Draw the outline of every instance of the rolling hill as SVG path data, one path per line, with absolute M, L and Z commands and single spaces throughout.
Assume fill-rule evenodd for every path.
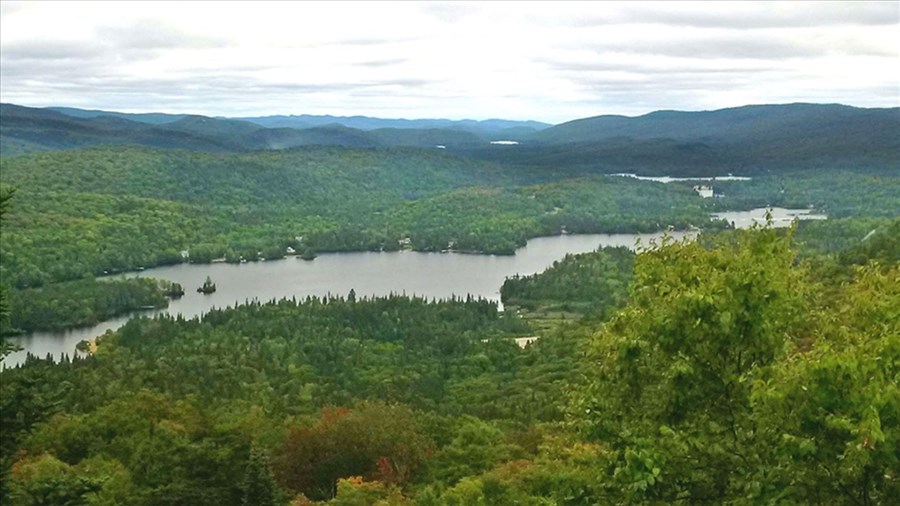
M 299 129 L 283 127 L 268 128 L 249 121 L 192 115 L 149 115 L 155 122 L 131 119 L 144 116 L 123 114 L 109 115 L 81 114 L 77 117 L 56 110 L 32 108 L 9 104 L 0 104 L 0 153 L 6 157 L 32 152 L 87 147 L 101 145 L 136 145 L 148 147 L 213 152 L 237 152 L 286 149 L 314 145 L 338 146 L 358 148 L 381 147 L 471 147 L 488 142 L 477 134 L 465 130 L 445 128 L 380 128 L 372 130 L 362 130 L 335 123 Z M 171 121 L 159 122 L 162 116 Z
M 267 127 L 305 128 L 336 124 L 362 130 L 374 130 L 387 128 L 402 129 L 448 129 L 461 130 L 481 135 L 513 134 L 520 136 L 531 134 L 553 126 L 552 125 L 536 121 L 518 121 L 498 119 L 478 120 L 418 119 L 389 119 L 359 116 L 305 115 L 278 115 L 270 116 L 234 118 L 255 123 Z
M 573 173 L 635 172 L 646 175 L 687 175 L 756 174 L 801 169 L 856 169 L 896 170 L 900 165 L 900 108 L 866 109 L 833 104 L 756 105 L 702 112 L 660 111 L 637 117 L 599 116 L 577 120 L 539 130 L 541 123 L 508 121 L 392 120 L 362 117 L 310 116 L 277 116 L 237 119 L 161 114 L 129 114 L 61 108 L 53 110 L 2 104 L 0 108 L 0 154 L 10 156 L 31 152 L 106 145 L 138 145 L 148 147 L 213 152 L 271 151 L 317 145 L 357 148 L 396 147 L 443 148 L 460 156 L 517 166 L 543 167 Z M 488 141 L 496 139 L 518 139 L 518 145 L 494 145 Z
M 483 146 L 465 153 L 476 158 L 513 164 L 542 165 L 592 172 L 637 172 L 642 174 L 695 175 L 711 175 L 731 173 L 753 174 L 776 170 L 832 168 L 850 169 L 857 167 L 889 169 L 900 167 L 900 109 L 866 109 L 839 105 L 789 104 L 752 106 L 701 112 L 660 111 L 638 117 L 600 116 L 572 121 L 538 132 L 519 146 Z
M 101 116 L 90 118 L 76 118 L 55 111 L 24 107 L 11 104 L 0 104 L 0 139 L 3 143 L 3 155 L 14 155 L 22 152 L 67 149 L 105 144 L 118 144 L 139 145 L 151 147 L 185 149 L 208 151 L 228 151 L 227 139 L 223 136 L 210 135 L 202 129 L 191 129 L 189 119 L 186 124 L 172 128 L 137 122 L 114 116 Z M 7 153 L 7 146 L 12 152 Z
M 867 109 L 835 104 L 787 104 L 783 105 L 755 105 L 701 112 L 659 111 L 637 117 L 615 116 L 600 116 L 575 120 L 546 129 L 531 136 L 531 140 L 547 144 L 582 143 L 623 137 L 638 140 L 664 138 L 682 141 L 726 141 L 739 139 L 744 142 L 759 142 L 798 137 L 808 138 L 835 137 L 850 134 L 863 134 L 879 139 L 898 138 L 894 134 L 900 123 L 900 108 L 883 109 Z

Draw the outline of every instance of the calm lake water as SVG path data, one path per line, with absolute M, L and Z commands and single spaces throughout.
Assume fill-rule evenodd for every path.
M 713 213 L 714 217 L 726 220 L 737 228 L 748 228 L 755 224 L 766 224 L 766 211 L 770 212 L 773 225 L 777 228 L 787 227 L 792 223 L 794 219 L 805 220 L 822 220 L 827 219 L 827 216 L 822 214 L 815 214 L 808 210 L 776 208 L 764 209 L 755 209 L 750 211 Z
M 635 179 L 665 183 L 676 182 L 699 181 L 748 181 L 752 179 L 749 177 L 728 175 L 726 176 L 699 177 L 681 177 L 659 176 L 641 176 L 631 173 L 617 173 L 610 176 L 630 177 Z
M 186 292 L 182 298 L 171 301 L 167 309 L 135 313 L 149 315 L 161 313 L 180 314 L 188 318 L 203 314 L 213 307 L 222 308 L 255 299 L 262 301 L 292 297 L 339 295 L 345 296 L 352 288 L 359 297 L 394 293 L 439 298 L 470 295 L 499 301 L 499 290 L 506 277 L 517 274 L 526 275 L 542 271 L 567 254 L 592 251 L 601 246 L 623 246 L 634 248 L 638 241 L 645 245 L 663 234 L 565 235 L 532 239 L 513 256 L 478 255 L 454 253 L 387 252 L 368 252 L 321 254 L 313 262 L 291 257 L 282 260 L 240 264 L 184 264 L 150 269 L 125 276 L 151 277 L 170 280 L 182 284 Z M 54 332 L 36 332 L 10 339 L 24 349 L 7 357 L 3 362 L 9 367 L 23 361 L 27 352 L 43 357 L 49 353 L 58 358 L 63 353 L 72 354 L 77 343 L 123 325 L 132 315 L 127 315 L 94 326 Z M 209 296 L 195 292 L 208 276 L 217 284 L 217 291 Z M 672 238 L 681 239 L 691 233 L 673 231 Z
M 438 298 L 470 295 L 499 301 L 499 290 L 506 277 L 541 272 L 568 253 L 593 251 L 601 246 L 625 246 L 633 249 L 639 241 L 644 246 L 662 237 L 662 233 L 650 234 L 610 234 L 573 235 L 533 238 L 513 256 L 476 255 L 455 253 L 369 252 L 322 254 L 312 262 L 290 257 L 282 260 L 241 264 L 185 264 L 150 269 L 125 275 L 166 279 L 182 284 L 186 292 L 182 298 L 171 301 L 167 309 L 134 313 L 148 315 L 163 313 L 180 314 L 188 318 L 201 315 L 210 309 L 232 306 L 251 300 L 266 301 L 288 297 L 345 295 L 353 288 L 358 297 L 378 295 L 401 294 Z M 24 360 L 27 352 L 38 356 L 72 354 L 77 343 L 123 325 L 133 314 L 104 322 L 94 326 L 54 332 L 37 332 L 10 339 L 24 349 L 7 357 L 2 364 L 10 367 Z M 718 214 L 741 227 L 747 226 L 765 214 L 765 209 L 747 212 Z M 802 211 L 774 208 L 772 212 L 776 226 L 787 226 L 794 216 L 811 217 Z M 195 292 L 208 275 L 217 285 L 217 291 L 209 296 Z M 670 236 L 679 239 L 694 233 L 673 231 Z

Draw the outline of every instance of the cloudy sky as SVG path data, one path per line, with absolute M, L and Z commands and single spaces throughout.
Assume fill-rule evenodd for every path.
M 302 113 L 416 118 L 533 119 L 555 123 L 598 114 L 636 115 L 659 109 L 702 110 L 756 103 L 835 102 L 864 107 L 900 106 L 900 2 L 728 2 L 422 3 L 104 2 L 4 2 L 0 3 L 0 101 L 33 106 L 63 105 L 135 112 L 162 111 L 234 116 Z

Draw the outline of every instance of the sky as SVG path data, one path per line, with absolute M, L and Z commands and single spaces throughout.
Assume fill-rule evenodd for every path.
M 14 2 L 0 1 L 0 102 L 32 106 L 68 106 L 130 112 L 173 112 L 235 117 L 286 114 L 368 115 L 387 118 L 530 119 L 553 123 L 602 114 L 638 115 L 661 109 L 706 110 L 751 104 L 804 102 L 839 103 L 862 107 L 900 107 L 900 2 L 497 2 L 361 2 Z

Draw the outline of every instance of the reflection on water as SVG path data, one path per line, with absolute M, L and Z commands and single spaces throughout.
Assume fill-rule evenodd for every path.
M 240 264 L 185 264 L 149 269 L 126 276 L 151 277 L 170 280 L 181 284 L 185 289 L 185 296 L 170 302 L 169 308 L 138 313 L 149 315 L 162 313 L 179 314 L 189 318 L 202 314 L 214 307 L 222 308 L 254 300 L 266 301 L 290 297 L 346 295 L 352 288 L 359 297 L 376 295 L 403 294 L 435 298 L 464 297 L 468 295 L 499 301 L 499 290 L 506 277 L 517 274 L 526 275 L 542 271 L 567 254 L 592 251 L 601 246 L 622 246 L 634 248 L 638 241 L 645 245 L 662 237 L 662 233 L 636 235 L 622 234 L 568 235 L 533 238 L 513 256 L 478 255 L 454 253 L 387 252 L 366 252 L 323 254 L 310 262 L 291 257 L 282 260 Z M 64 353 L 72 353 L 77 343 L 121 326 L 133 315 L 128 315 L 90 327 L 54 332 L 36 332 L 12 340 L 24 349 L 7 357 L 5 363 L 10 366 L 24 360 L 26 351 L 42 357 L 49 353 L 57 357 Z M 206 295 L 195 292 L 208 276 L 217 284 L 217 292 Z M 685 232 L 671 232 L 671 237 L 679 239 L 692 234 Z
M 662 233 L 649 234 L 602 234 L 568 235 L 533 238 L 513 256 L 478 255 L 451 253 L 389 252 L 366 252 L 323 254 L 310 262 L 291 257 L 282 260 L 241 264 L 185 264 L 150 269 L 125 275 L 166 279 L 182 284 L 186 294 L 180 299 L 171 301 L 167 309 L 140 312 L 134 314 L 152 315 L 161 313 L 180 314 L 187 318 L 198 316 L 215 307 L 222 308 L 253 300 L 266 301 L 288 297 L 345 295 L 353 288 L 359 297 L 376 295 L 401 294 L 438 298 L 474 296 L 499 301 L 499 290 L 506 277 L 541 272 L 568 253 L 593 251 L 601 246 L 625 246 L 633 249 L 639 242 L 645 246 L 662 237 Z M 27 351 L 38 356 L 72 354 L 78 342 L 95 337 L 124 324 L 133 314 L 104 322 L 95 326 L 54 332 L 37 332 L 11 339 L 24 349 L 7 357 L 3 363 L 8 366 L 23 362 Z M 746 227 L 765 218 L 765 208 L 747 212 L 715 213 L 719 217 L 734 223 L 738 227 Z M 794 217 L 802 219 L 824 219 L 823 215 L 811 215 L 807 210 L 771 209 L 774 226 L 787 226 Z M 208 276 L 217 284 L 217 292 L 206 295 L 195 292 Z M 694 232 L 671 232 L 671 236 L 676 239 L 693 236 Z

